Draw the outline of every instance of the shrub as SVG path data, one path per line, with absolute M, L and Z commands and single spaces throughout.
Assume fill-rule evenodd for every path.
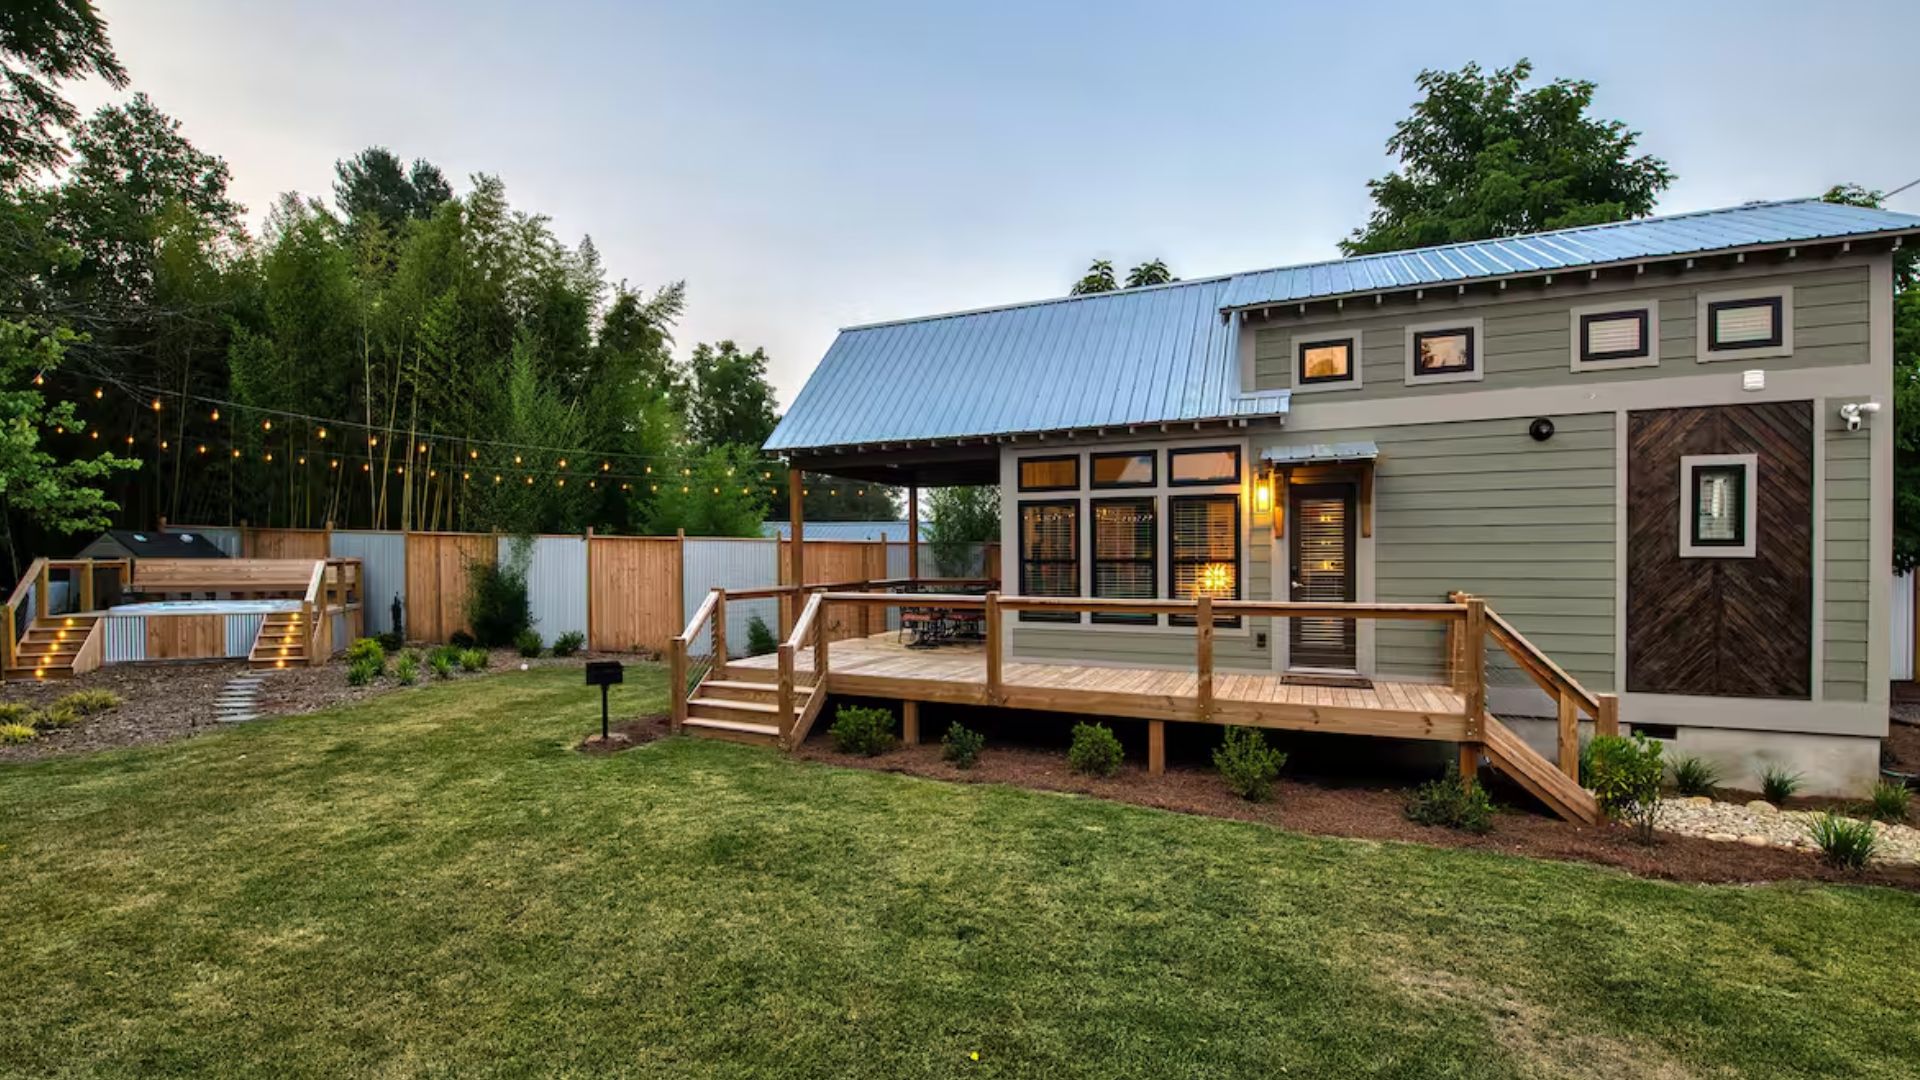
M 778 642 L 773 632 L 762 617 L 756 613 L 751 616 L 747 627 L 748 655 L 753 656 L 767 655 L 777 651 Z
M 967 769 L 976 764 L 984 743 L 984 738 L 980 733 L 967 728 L 958 723 L 951 723 L 942 739 L 942 757 L 959 768 Z
M 441 679 L 447 679 L 451 678 L 456 662 L 454 655 L 442 650 L 435 650 L 429 657 L 428 663 L 435 677 Z
M 1803 786 L 1803 778 L 1801 774 L 1787 770 L 1779 766 L 1769 765 L 1761 774 L 1761 792 L 1766 801 L 1778 805 L 1782 804 Z
M 397 654 L 404 648 L 405 642 L 400 633 L 392 631 L 376 634 L 375 639 L 388 654 Z
M 1661 811 L 1660 787 L 1665 775 L 1661 743 L 1637 732 L 1631 736 L 1600 736 L 1591 741 L 1591 786 L 1601 806 L 1609 816 L 1633 827 L 1642 841 L 1650 843 Z
M 524 570 L 515 565 L 502 566 L 477 561 L 470 566 L 466 613 L 475 643 L 489 648 L 515 644 L 520 635 L 531 627 L 532 615 Z
M 394 664 L 394 676 L 401 685 L 413 685 L 418 679 L 418 662 L 413 653 L 402 653 Z
M 896 741 L 892 731 L 894 718 L 891 711 L 881 708 L 842 706 L 837 711 L 835 720 L 831 728 L 831 736 L 837 748 L 843 752 L 874 756 L 892 748 Z
M 17 723 L 0 724 L 0 745 L 11 745 L 20 744 L 32 741 L 37 735 L 36 729 L 29 725 Z
M 1077 723 L 1073 729 L 1068 755 L 1069 766 L 1077 772 L 1111 778 L 1120 770 L 1123 757 L 1121 744 L 1111 730 L 1100 724 Z
M 472 634 L 464 630 L 457 630 L 449 636 L 448 645 L 457 650 L 469 649 L 475 647 L 478 643 Z
M 31 718 L 34 714 L 32 707 L 23 703 L 10 703 L 0 703 L 0 724 L 23 724 L 30 723 Z
M 63 707 L 70 708 L 81 716 L 92 716 L 122 705 L 122 698 L 113 691 L 102 689 L 88 689 L 68 693 L 55 702 L 55 707 Z
M 551 652 L 554 657 L 569 657 L 582 650 L 585 645 L 585 635 L 578 631 L 571 631 L 557 636 L 552 643 Z
M 521 631 L 516 635 L 513 642 L 514 646 L 521 656 L 527 658 L 538 658 L 544 650 L 544 643 L 540 635 L 535 631 L 529 628 Z
M 370 683 L 381 674 L 381 667 L 370 657 L 363 657 L 349 662 L 347 668 L 347 681 L 349 686 L 363 686 Z
M 377 638 L 363 637 L 351 642 L 345 654 L 345 659 L 350 669 L 353 665 L 363 663 L 370 666 L 374 675 L 384 674 L 386 667 L 388 651 Z
M 30 726 L 42 731 L 67 728 L 78 725 L 81 721 L 83 714 L 63 701 L 54 703 L 44 710 L 33 714 L 29 721 Z
M 466 672 L 478 672 L 487 668 L 490 661 L 490 656 L 486 650 L 477 648 L 469 648 L 461 651 L 458 655 L 458 662 L 461 669 Z
M 1904 822 L 1908 816 L 1912 794 L 1903 782 L 1883 778 L 1875 784 L 1871 792 L 1867 809 L 1873 819 L 1893 823 Z
M 1829 811 L 1809 823 L 1809 833 L 1830 865 L 1850 870 L 1859 870 L 1865 867 L 1875 850 L 1877 838 L 1873 822 L 1850 818 Z
M 1268 745 L 1263 732 L 1254 728 L 1230 726 L 1226 728 L 1224 744 L 1213 752 L 1212 760 L 1230 791 L 1249 801 L 1265 801 L 1270 795 L 1273 782 L 1286 762 L 1287 754 Z
M 1705 759 L 1692 755 L 1675 758 L 1671 765 L 1676 791 L 1683 796 L 1710 796 L 1720 778 L 1718 769 Z
M 1484 835 L 1492 829 L 1493 805 L 1490 797 L 1476 779 L 1470 778 L 1463 781 L 1457 763 L 1451 763 L 1443 778 L 1422 784 L 1414 791 L 1405 809 L 1406 816 L 1416 823 L 1428 826 L 1441 826 Z

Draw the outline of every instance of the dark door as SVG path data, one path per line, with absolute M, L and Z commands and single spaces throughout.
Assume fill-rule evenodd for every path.
M 1293 602 L 1352 602 L 1355 598 L 1355 487 L 1351 484 L 1311 484 L 1290 488 L 1287 531 L 1292 575 L 1289 598 Z M 1291 668 L 1351 671 L 1356 667 L 1355 622 L 1345 619 L 1298 618 L 1289 620 L 1289 664 Z

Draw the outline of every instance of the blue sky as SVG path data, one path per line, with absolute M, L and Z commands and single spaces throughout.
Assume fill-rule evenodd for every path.
M 1920 134 L 1908 72 L 1920 4 L 1859 2 L 1828 10 L 1802 3 L 1520 4 L 1086 4 L 505 3 L 452 0 L 99 0 L 134 88 L 150 93 L 202 148 L 224 155 L 255 225 L 279 191 L 329 192 L 333 161 L 372 143 L 436 161 L 455 181 L 479 170 L 502 175 L 517 206 L 546 213 L 569 243 L 591 233 L 612 275 L 647 287 L 685 277 L 691 305 L 677 335 L 680 348 L 725 337 L 768 348 L 782 402 L 790 401 L 841 325 L 1059 295 L 1094 256 L 1125 266 L 1159 255 L 1186 278 L 1324 258 L 1369 209 L 1364 182 L 1389 168 L 1382 144 L 1413 99 L 1419 69 L 1533 58 L 1538 74 L 1597 80 L 1597 113 L 1627 121 L 1680 176 L 1660 205 L 1669 212 L 1815 193 L 1840 180 L 1888 188 L 1920 176 Z M 73 95 L 89 108 L 117 96 L 88 86 Z M 1920 187 L 1891 204 L 1920 214 Z

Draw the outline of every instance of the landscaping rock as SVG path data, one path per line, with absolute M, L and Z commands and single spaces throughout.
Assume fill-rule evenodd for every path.
M 1753 847 L 1767 847 L 1814 852 L 1818 849 L 1810 834 L 1810 825 L 1822 815 L 1820 811 L 1782 810 L 1758 799 L 1742 805 L 1695 798 L 1677 798 L 1664 801 L 1658 827 L 1664 831 L 1721 842 L 1736 842 Z M 1920 864 L 1920 829 L 1901 824 L 1875 823 L 1877 849 L 1873 862 L 1890 864 Z
M 1778 812 L 1777 808 L 1772 804 L 1764 800 L 1755 799 L 1744 804 L 1746 809 L 1760 814 L 1770 814 Z

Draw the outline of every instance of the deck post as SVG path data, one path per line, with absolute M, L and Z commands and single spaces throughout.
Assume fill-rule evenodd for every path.
M 687 717 L 687 696 L 686 682 L 688 667 L 687 640 L 684 636 L 676 635 L 669 642 L 671 712 L 670 717 L 670 733 L 679 733 Z
M 804 484 L 802 470 L 790 467 L 788 475 L 790 538 L 791 547 L 789 553 L 791 579 L 789 583 L 797 588 L 805 585 L 804 513 Z M 797 618 L 797 610 L 792 617 Z M 798 596 L 796 591 L 795 602 Z
M 920 576 L 919 551 L 919 510 L 918 497 L 919 489 L 916 481 L 908 485 L 907 505 L 908 509 L 907 564 L 908 570 L 907 575 L 910 580 L 917 582 Z
M 1570 692 L 1563 690 L 1558 697 L 1557 763 L 1562 773 L 1571 779 L 1578 780 L 1578 760 L 1579 754 L 1578 731 L 1578 715 L 1575 698 Z
M 1465 601 L 1467 609 L 1461 635 L 1466 722 L 1466 737 L 1459 746 L 1460 770 L 1463 783 L 1473 780 L 1477 774 L 1480 751 L 1484 738 L 1484 721 L 1486 705 L 1485 662 L 1485 601 L 1478 597 L 1468 596 Z
M 1599 708 L 1595 718 L 1595 735 L 1618 736 L 1620 732 L 1618 697 L 1614 694 L 1598 694 L 1597 698 L 1599 703 Z
M 991 590 L 985 596 L 985 622 L 986 644 L 985 654 L 988 700 L 996 705 L 1002 701 L 1003 613 L 1000 606 L 1000 594 L 998 590 Z
M 1165 772 L 1165 722 L 1161 720 L 1149 720 L 1148 725 L 1148 773 L 1157 777 Z
M 94 608 L 95 601 L 94 590 L 94 561 L 90 558 L 85 560 L 80 568 L 79 607 L 80 612 L 91 612 Z
M 1212 597 L 1203 594 L 1197 601 L 1196 628 L 1197 656 L 1196 661 L 1197 688 L 1199 719 L 1205 722 L 1212 717 L 1214 698 L 1214 657 L 1213 653 L 1214 635 L 1214 621 L 1212 613 Z
M 780 718 L 779 723 L 783 730 L 790 726 L 793 713 L 794 691 L 794 646 L 789 642 L 782 642 L 778 647 L 778 680 L 776 690 L 776 716 Z
M 715 678 L 726 679 L 728 651 L 726 636 L 726 595 L 724 589 L 714 589 L 715 601 L 712 617 L 713 669 Z
M 823 693 L 829 669 L 829 629 L 828 604 L 823 597 L 816 613 L 813 628 L 813 664 L 814 676 L 813 685 L 815 693 Z M 824 590 L 816 590 L 817 594 L 824 594 Z
M 903 700 L 901 704 L 902 722 L 902 744 L 908 746 L 918 746 L 920 732 L 918 702 L 914 700 Z
M 38 618 L 48 618 L 50 614 L 50 564 L 42 561 L 37 579 L 36 596 L 36 613 Z

